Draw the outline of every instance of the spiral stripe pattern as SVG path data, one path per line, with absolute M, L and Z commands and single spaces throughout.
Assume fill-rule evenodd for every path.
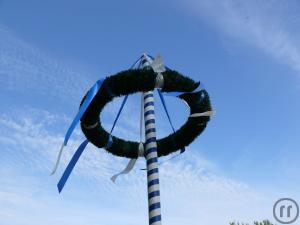
M 158 162 L 157 151 L 156 136 L 155 121 L 154 104 L 153 91 L 143 93 L 144 101 L 144 110 L 145 132 L 145 154 L 147 165 L 147 171 L 148 193 L 148 198 L 149 220 L 149 225 L 161 225 L 161 209 L 160 198 L 159 175 Z

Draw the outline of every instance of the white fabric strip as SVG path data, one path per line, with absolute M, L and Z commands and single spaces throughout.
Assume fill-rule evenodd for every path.
M 161 211 L 161 209 L 159 208 L 156 209 L 151 211 L 153 216 L 155 216 L 160 215 Z M 154 224 L 153 222 L 152 225 Z
M 151 224 L 152 225 L 161 225 L 161 221 L 158 221 Z
M 138 159 L 131 159 L 124 170 L 117 174 L 111 177 L 111 179 L 114 183 L 116 181 L 117 177 L 121 175 L 128 174 L 133 168 L 137 160 Z
M 151 102 L 153 102 L 153 97 L 149 97 L 144 100 L 145 101 L 144 104 Z
M 149 192 L 150 193 L 154 191 L 158 191 L 159 189 L 159 185 L 157 184 L 155 185 L 153 185 L 148 188 Z
M 152 142 L 147 144 L 146 145 L 146 149 L 151 149 L 149 148 L 157 147 L 156 142 Z
M 152 164 L 148 165 L 149 169 L 150 170 L 158 167 L 157 166 L 155 163 L 150 163 Z M 147 169 L 148 171 L 148 168 Z
M 209 116 L 213 116 L 215 113 L 215 111 L 205 111 L 207 112 L 199 113 L 195 113 L 190 115 L 189 117 L 196 117 Z
M 150 114 L 145 117 L 145 118 L 146 123 L 148 120 L 155 119 L 155 115 L 154 114 Z
M 156 137 L 156 132 L 151 132 L 146 135 L 150 138 L 155 137 Z
M 153 180 L 158 179 L 158 174 L 156 173 L 154 173 L 149 176 L 148 177 L 149 180 Z
M 148 106 L 143 110 L 146 112 L 151 111 L 149 110 L 154 110 L 154 106 L 150 105 Z
M 160 197 L 158 196 L 156 197 L 154 197 L 150 198 L 149 202 L 149 206 L 155 203 L 159 203 L 160 201 Z
M 50 175 L 56 174 L 55 173 L 58 167 L 62 154 L 64 146 L 65 146 L 64 143 L 63 143 L 59 152 L 58 157 L 53 170 Z
M 157 152 L 155 155 L 155 152 L 152 152 L 147 155 L 147 159 L 151 159 L 157 157 Z
M 149 123 L 151 124 L 146 125 L 145 130 L 146 130 L 150 129 L 155 128 L 155 124 L 153 123 Z

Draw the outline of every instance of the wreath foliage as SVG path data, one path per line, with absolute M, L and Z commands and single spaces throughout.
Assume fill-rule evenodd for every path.
M 107 147 L 109 137 L 109 133 L 102 127 L 100 119 L 100 114 L 106 104 L 113 100 L 113 98 L 131 94 L 138 92 L 145 92 L 153 90 L 155 87 L 156 74 L 153 70 L 147 69 L 133 69 L 120 72 L 115 75 L 110 76 L 105 79 L 101 87 L 89 106 L 81 119 L 81 128 L 87 139 L 96 146 L 100 148 L 104 148 L 109 152 L 115 155 L 130 158 L 138 158 L 139 143 L 122 139 L 112 135 L 113 142 L 111 146 Z M 164 85 L 161 92 L 186 92 L 177 97 L 186 102 L 190 108 L 190 114 L 206 112 L 211 110 L 210 100 L 207 91 L 203 89 L 198 92 L 192 92 L 201 84 L 173 70 L 168 70 L 162 73 L 164 80 Z M 183 148 L 188 145 L 198 136 L 203 132 L 210 118 L 209 116 L 203 116 L 199 117 L 188 117 L 187 121 L 176 132 L 157 140 L 157 148 L 158 156 L 164 156 Z

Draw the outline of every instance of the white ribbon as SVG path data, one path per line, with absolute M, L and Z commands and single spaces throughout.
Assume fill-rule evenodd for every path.
M 207 116 L 211 116 L 215 115 L 215 111 L 205 111 L 207 112 L 197 113 L 192 114 L 188 117 L 198 117 Z
M 129 173 L 133 168 L 137 160 L 138 159 L 131 159 L 124 170 L 121 172 L 111 177 L 112 182 L 116 183 L 115 182 L 116 180 L 119 175 L 121 175 Z
M 159 73 L 165 72 L 166 70 L 162 57 L 160 55 L 156 55 L 158 56 L 152 61 L 150 65 L 152 68 L 154 72 Z
M 131 159 L 128 163 L 124 170 L 119 173 L 114 175 L 114 176 L 111 177 L 112 182 L 116 183 L 115 182 L 118 176 L 127 174 L 133 169 L 135 164 L 137 160 L 137 158 L 133 159 Z M 139 148 L 138 155 L 140 156 L 144 156 L 144 150 L 143 143 L 141 143 L 139 144 Z
M 141 103 L 140 120 L 140 142 L 138 152 L 138 157 L 143 156 L 144 156 L 144 147 L 142 141 L 143 134 L 143 130 L 144 108 L 143 95 L 141 95 Z M 137 160 L 137 158 L 135 159 L 131 159 L 128 163 L 124 170 L 117 174 L 111 177 L 112 182 L 116 183 L 115 182 L 118 177 L 118 176 L 128 174 L 133 168 Z
M 151 63 L 151 59 L 146 55 L 144 55 L 144 56 L 152 68 L 155 73 L 157 73 L 156 83 L 156 87 L 161 88 L 162 88 L 163 84 L 163 77 L 161 73 L 166 71 L 166 69 L 163 61 L 161 56 L 159 54 Z M 144 157 L 144 147 L 142 141 L 143 121 L 144 110 L 143 104 L 144 106 L 143 99 L 143 94 L 142 96 L 141 101 L 141 105 L 140 124 L 140 142 L 138 152 L 138 156 L 142 157 L 143 155 Z M 111 181 L 115 182 L 118 176 L 122 175 L 127 174 L 132 170 L 137 160 L 137 158 L 130 160 L 124 170 L 117 174 L 111 177 Z
M 58 167 L 62 154 L 64 146 L 65 146 L 64 143 L 63 143 L 59 152 L 58 157 L 53 170 L 50 175 L 56 174 L 55 173 Z

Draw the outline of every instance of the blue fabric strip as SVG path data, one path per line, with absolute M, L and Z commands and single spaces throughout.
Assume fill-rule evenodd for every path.
M 155 169 L 152 169 L 148 171 L 147 172 L 147 176 L 149 176 L 155 173 L 156 173 L 160 172 L 158 170 L 158 168 L 153 168 Z
M 111 135 L 118 120 L 121 113 L 126 102 L 128 98 L 128 95 L 126 95 L 123 100 L 120 108 L 118 112 L 117 116 L 114 121 L 113 125 L 109 134 L 109 137 L 107 147 L 111 147 L 111 146 L 113 143 L 112 135 Z M 135 67 L 135 66 L 139 61 L 141 64 L 141 60 L 142 56 L 140 56 L 133 64 L 130 68 L 131 69 Z M 140 67 L 140 66 L 141 65 L 137 66 Z
M 85 148 L 89 142 L 88 140 L 85 140 L 79 147 L 76 151 L 68 165 L 63 174 L 58 184 L 57 185 L 59 193 L 61 192 L 64 187 L 65 184 L 69 177 L 77 162 Z
M 128 95 L 126 95 L 123 100 L 121 106 L 115 119 L 113 125 L 109 134 L 108 146 L 106 147 L 110 147 L 111 146 L 113 142 L 112 135 L 111 135 L 118 120 L 121 113 L 126 102 L 128 98 Z
M 148 199 L 152 198 L 153 197 L 160 196 L 160 191 L 154 191 L 148 194 Z
M 155 114 L 154 110 L 150 110 L 144 113 L 144 115 L 145 117 L 149 115 Z
M 113 142 L 112 136 L 110 133 L 109 138 L 107 144 L 107 146 L 108 148 L 112 146 Z
M 155 151 L 157 151 L 157 148 L 155 147 L 150 148 L 148 149 L 146 154 L 148 155 L 149 154 Z
M 76 126 L 95 96 L 98 92 L 102 85 L 105 79 L 101 79 L 96 82 L 90 89 L 87 94 L 85 99 L 78 112 L 72 122 L 65 136 L 64 143 L 64 145 L 67 145 L 69 139 Z M 79 147 L 76 151 L 64 172 L 58 184 L 57 185 L 59 192 L 60 193 L 69 177 L 78 160 L 85 148 L 89 141 L 85 140 Z M 112 143 L 112 138 L 111 134 L 114 128 L 122 110 L 127 100 L 128 96 L 127 94 L 123 100 L 122 104 L 115 120 L 111 129 L 108 142 L 109 147 Z M 129 68 L 131 69 L 140 61 L 142 56 L 136 60 L 136 62 Z M 109 91 L 111 90 L 106 90 Z
M 161 93 L 160 89 L 157 89 L 158 93 L 162 103 L 168 119 L 174 133 L 175 133 L 175 130 L 170 117 L 166 104 L 165 100 L 162 93 Z M 184 151 L 185 153 L 185 147 L 183 147 L 184 148 L 181 148 L 180 153 L 181 155 Z
M 148 129 L 144 132 L 147 134 L 152 132 L 156 132 L 156 129 L 155 128 L 152 128 Z
M 161 207 L 161 206 L 160 202 L 156 203 L 155 203 L 149 206 L 149 211 L 151 211 Z
M 150 225 L 156 222 L 161 221 L 161 215 L 157 215 L 159 216 L 155 216 L 151 218 L 150 217 L 149 223 Z
M 115 126 L 117 121 L 118 121 L 120 115 L 126 102 L 128 98 L 128 95 L 126 95 L 123 100 L 121 106 L 119 110 L 116 118 L 115 119 L 112 127 L 110 133 L 111 134 Z
M 146 120 L 145 122 L 145 126 L 146 126 L 152 123 L 155 123 L 155 120 L 153 119 L 149 119 L 151 120 Z
M 153 94 L 148 94 L 144 96 L 144 100 L 150 97 L 153 97 Z
M 159 184 L 159 179 L 155 179 L 153 180 L 148 183 L 148 187 L 152 186 L 153 185 Z
M 158 93 L 162 103 L 168 119 L 174 133 L 175 131 L 174 127 L 173 125 L 168 111 L 167 108 L 164 98 L 160 90 L 161 89 L 157 89 Z
M 147 139 L 145 143 L 146 144 L 148 144 L 152 142 L 156 142 L 156 138 L 154 137 Z
M 154 102 L 149 102 L 145 104 L 144 107 L 145 108 L 149 106 L 154 106 Z
M 157 157 L 153 157 L 155 158 L 152 158 L 148 160 L 147 161 L 147 165 L 149 165 L 153 163 L 157 163 L 158 162 Z
M 76 126 L 80 120 L 83 115 L 90 104 L 94 97 L 97 93 L 101 87 L 103 83 L 104 79 L 101 79 L 96 82 L 88 92 L 86 97 L 78 112 L 72 122 L 65 136 L 64 143 L 65 147 L 66 146 L 70 137 Z

